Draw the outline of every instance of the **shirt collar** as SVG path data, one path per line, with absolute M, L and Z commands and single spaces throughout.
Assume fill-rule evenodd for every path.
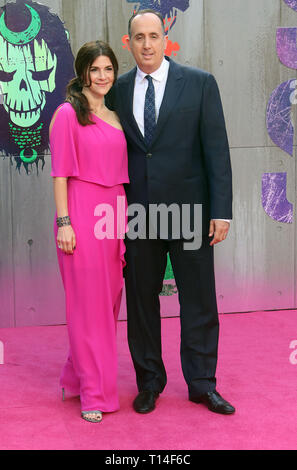
M 168 72 L 169 66 L 169 61 L 164 58 L 160 66 L 157 70 L 150 74 L 151 77 L 155 80 L 159 82 L 161 82 L 165 77 Z M 142 82 L 148 74 L 143 72 L 137 65 L 137 74 L 136 78 L 138 82 Z

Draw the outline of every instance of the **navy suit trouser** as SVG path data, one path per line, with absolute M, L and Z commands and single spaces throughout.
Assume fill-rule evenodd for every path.
M 140 239 L 126 241 L 126 257 L 125 278 L 127 305 L 128 327 L 128 342 L 136 374 L 137 385 L 139 391 L 148 390 L 162 392 L 167 382 L 166 372 L 162 357 L 160 308 L 159 296 L 162 290 L 167 261 L 167 253 L 169 253 L 178 293 L 180 308 L 180 320 L 181 328 L 180 351 L 182 369 L 189 393 L 193 396 L 214 390 L 216 386 L 215 376 L 217 361 L 219 326 L 215 287 L 213 248 L 209 246 L 210 241 L 209 237 L 203 237 L 202 246 L 197 250 L 184 250 L 184 240 Z M 166 321 L 162 326 L 166 329 Z

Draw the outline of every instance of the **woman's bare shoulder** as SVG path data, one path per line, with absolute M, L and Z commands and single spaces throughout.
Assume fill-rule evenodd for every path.
M 53 115 L 52 119 L 50 123 L 49 129 L 49 133 L 51 133 L 51 131 L 57 117 L 58 113 L 61 115 L 61 114 L 65 116 L 66 115 L 68 116 L 73 114 L 75 112 L 71 104 L 67 102 L 60 104 L 59 106 L 55 111 Z

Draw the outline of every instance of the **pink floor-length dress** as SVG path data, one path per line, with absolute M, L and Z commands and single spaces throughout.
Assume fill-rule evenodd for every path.
M 126 209 L 126 199 L 123 184 L 129 182 L 128 175 L 127 148 L 124 133 L 92 114 L 93 125 L 82 126 L 78 122 L 75 111 L 69 103 L 65 103 L 58 108 L 50 137 L 50 144 L 52 159 L 52 177 L 67 177 L 68 207 L 70 219 L 76 238 L 76 248 L 73 255 L 67 255 L 57 247 L 58 260 L 65 291 L 66 315 L 70 345 L 68 358 L 61 374 L 60 385 L 80 397 L 82 411 L 99 410 L 106 412 L 112 412 L 119 409 L 117 382 L 116 324 L 120 306 L 123 283 L 123 274 L 125 246 L 123 239 L 126 225 L 126 216 L 123 210 L 123 202 Z M 102 203 L 113 209 L 113 216 L 111 221 L 110 211 L 105 212 L 96 210 Z M 95 230 L 97 224 L 103 221 L 104 216 L 106 223 L 101 225 L 100 237 Z M 105 228 L 108 237 L 103 238 Z M 54 230 L 56 236 L 57 228 L 55 221 Z M 114 237 L 110 236 L 112 227 Z M 122 212 L 116 211 L 119 206 Z

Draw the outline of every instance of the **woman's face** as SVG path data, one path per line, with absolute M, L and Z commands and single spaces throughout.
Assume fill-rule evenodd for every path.
M 114 82 L 115 77 L 114 73 L 114 69 L 111 60 L 106 56 L 98 56 L 89 68 L 90 86 L 88 89 L 91 93 L 97 96 L 102 96 L 106 95 L 111 88 Z

